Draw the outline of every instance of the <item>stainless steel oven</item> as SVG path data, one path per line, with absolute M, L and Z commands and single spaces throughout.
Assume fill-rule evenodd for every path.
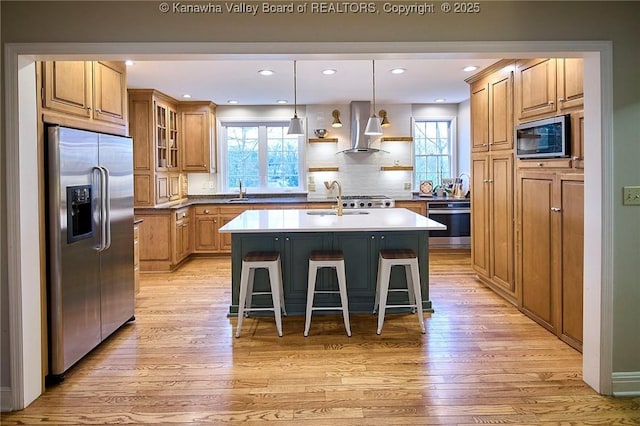
M 470 201 L 466 199 L 459 201 L 435 200 L 427 202 L 427 216 L 431 219 L 441 223 L 447 226 L 446 231 L 431 231 L 429 241 L 430 247 L 450 247 L 469 248 L 471 240 L 470 235 Z

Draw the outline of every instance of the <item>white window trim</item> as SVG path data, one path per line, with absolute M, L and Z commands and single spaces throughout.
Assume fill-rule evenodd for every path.
M 451 129 L 450 141 L 451 145 L 451 177 L 456 177 L 459 175 L 458 158 L 458 148 L 457 125 L 457 116 L 415 116 L 411 118 L 411 136 L 415 139 L 415 126 L 416 122 L 427 121 L 449 121 Z M 416 163 L 415 146 L 412 146 L 411 155 L 414 171 L 416 168 Z M 417 187 L 420 183 L 413 181 L 414 188 L 414 191 L 419 189 Z M 412 179 L 413 180 L 415 179 L 415 174 L 414 172 Z
M 282 123 L 286 125 L 290 120 L 290 118 L 275 117 L 261 118 L 237 117 L 226 117 L 228 118 L 217 119 L 217 134 L 219 135 L 217 147 L 217 151 L 219 162 L 217 177 L 217 187 L 219 193 L 230 193 L 238 191 L 238 187 L 229 187 L 226 185 L 227 169 L 227 161 L 228 157 L 226 127 L 229 126 L 246 126 Z M 305 156 L 304 142 L 305 138 L 302 136 L 298 136 L 299 184 L 298 188 L 288 188 L 280 190 L 273 188 L 260 190 L 255 193 L 298 193 L 306 191 L 305 185 L 306 181 L 306 171 L 304 167 L 306 163 Z M 261 179 L 267 178 L 261 175 Z

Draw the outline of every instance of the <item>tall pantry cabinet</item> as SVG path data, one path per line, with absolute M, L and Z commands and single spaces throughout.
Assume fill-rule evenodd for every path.
M 479 279 L 503 297 L 518 306 L 521 311 L 576 349 L 582 350 L 583 257 L 584 197 L 583 175 L 584 131 L 582 58 L 539 58 L 500 61 L 481 73 L 466 80 L 470 85 L 471 131 L 472 263 Z M 514 126 L 521 123 L 570 113 L 571 133 L 571 158 L 517 159 L 515 155 Z
M 480 279 L 501 295 L 516 304 L 517 296 L 514 275 L 514 243 L 513 224 L 514 220 L 513 197 L 514 168 L 513 155 L 513 82 L 515 61 L 505 60 L 497 63 L 483 72 L 467 80 L 470 85 L 472 151 L 471 166 L 472 178 L 471 189 L 472 263 Z

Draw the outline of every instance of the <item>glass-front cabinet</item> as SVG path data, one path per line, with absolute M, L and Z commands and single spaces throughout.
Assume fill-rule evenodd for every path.
M 167 171 L 178 167 L 178 138 L 177 111 L 173 108 L 161 102 L 155 102 L 155 109 L 156 155 L 156 169 L 162 171 Z

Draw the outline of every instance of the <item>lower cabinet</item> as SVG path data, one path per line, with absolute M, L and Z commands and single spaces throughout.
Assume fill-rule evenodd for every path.
M 194 253 L 210 253 L 231 254 L 231 234 L 222 234 L 218 232 L 219 228 L 223 226 L 247 209 L 247 207 L 239 206 L 220 207 L 217 205 L 199 205 L 195 207 L 195 227 L 194 234 L 195 238 Z
M 181 209 L 136 209 L 135 213 L 136 219 L 144 219 L 139 225 L 139 243 L 140 271 L 170 271 L 176 268 L 182 261 L 186 259 L 192 250 L 191 221 L 191 210 L 189 206 Z
M 394 202 L 396 208 L 405 208 L 423 216 L 427 216 L 427 206 L 426 202 L 422 201 L 398 200 Z
M 517 218 L 518 236 L 517 281 L 521 288 L 518 304 L 520 309 L 527 315 L 578 350 L 582 350 L 583 262 L 584 191 L 582 174 L 562 172 L 537 172 L 522 170 L 518 176 Z
M 134 284 L 135 292 L 137 295 L 139 291 L 140 273 L 140 253 L 139 246 L 140 248 L 139 241 L 139 223 L 135 222 L 134 225 Z

